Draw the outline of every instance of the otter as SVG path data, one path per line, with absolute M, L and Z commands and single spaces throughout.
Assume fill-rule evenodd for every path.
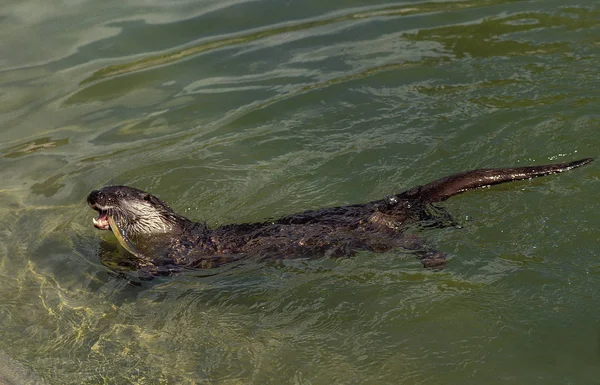
M 130 262 L 130 268 L 153 274 L 169 273 L 186 269 L 211 268 L 242 259 L 254 258 L 260 260 L 292 258 L 339 257 L 350 256 L 361 250 L 380 253 L 397 248 L 412 251 L 427 268 L 438 268 L 445 264 L 445 254 L 423 245 L 417 236 L 406 234 L 405 230 L 413 224 L 426 222 L 433 226 L 443 227 L 453 223 L 441 209 L 431 205 L 463 192 L 502 183 L 540 177 L 573 169 L 590 163 L 593 159 L 587 158 L 566 163 L 510 168 L 479 169 L 454 174 L 382 199 L 366 203 L 311 210 L 263 222 L 226 225 L 211 229 L 204 223 L 192 221 L 176 213 L 163 201 L 150 193 L 128 186 L 108 186 L 91 192 L 87 198 L 89 206 L 100 214 L 92 222 L 97 229 L 113 231 L 119 242 L 133 257 Z

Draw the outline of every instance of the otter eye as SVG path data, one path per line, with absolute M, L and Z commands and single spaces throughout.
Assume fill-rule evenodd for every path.
M 148 193 L 147 195 L 145 195 L 143 199 L 146 201 L 150 202 L 151 201 L 151 197 Z

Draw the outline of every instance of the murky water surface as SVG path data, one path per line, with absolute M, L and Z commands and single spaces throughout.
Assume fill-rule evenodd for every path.
M 213 225 L 260 220 L 306 209 L 369 201 L 464 169 L 545 163 L 598 155 L 600 144 L 600 9 L 596 1 L 409 1 L 405 2 L 301 1 L 77 1 L 58 3 L 28 0 L 6 2 L 0 8 L 0 341 L 5 381 L 33 383 L 29 369 L 47 384 L 334 384 L 591 384 L 600 379 L 599 163 L 565 174 L 464 194 L 443 204 L 461 224 L 460 228 L 419 230 L 428 243 L 452 256 L 444 271 L 429 271 L 402 251 L 337 260 L 290 261 L 280 264 L 246 264 L 211 275 L 192 273 L 131 285 L 100 262 L 101 251 L 112 250 L 113 259 L 122 256 L 111 233 L 94 230 L 85 198 L 90 190 L 113 182 L 150 190 L 187 216 Z

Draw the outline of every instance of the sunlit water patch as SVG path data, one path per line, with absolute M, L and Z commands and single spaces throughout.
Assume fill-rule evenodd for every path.
M 369 201 L 465 169 L 557 162 L 598 155 L 600 11 L 593 1 L 461 1 L 353 4 L 334 2 L 102 2 L 82 2 L 59 8 L 32 1 L 6 4 L 1 10 L 0 73 L 0 350 L 0 379 L 10 383 L 88 384 L 109 383 L 332 384 L 592 383 L 598 379 L 598 291 L 600 276 L 598 257 L 598 166 L 594 164 L 572 173 L 469 193 L 443 204 L 459 225 L 443 229 L 410 229 L 432 246 L 449 254 L 448 265 L 441 271 L 426 270 L 409 252 L 363 253 L 349 259 L 238 264 L 212 272 L 189 272 L 147 281 L 109 268 L 127 255 L 110 233 L 95 231 L 85 197 L 93 189 L 108 184 L 125 184 L 152 191 L 180 213 L 213 226 L 262 220 L 307 209 Z

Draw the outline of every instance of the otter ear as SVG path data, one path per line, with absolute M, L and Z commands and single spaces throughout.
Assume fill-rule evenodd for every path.
M 142 198 L 146 201 L 151 202 L 153 201 L 153 198 L 152 200 L 153 196 L 149 194 L 147 194 Z

